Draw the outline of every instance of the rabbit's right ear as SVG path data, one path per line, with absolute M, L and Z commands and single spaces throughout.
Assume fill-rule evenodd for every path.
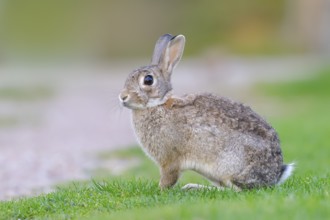
M 168 44 L 173 37 L 173 36 L 169 34 L 165 34 L 161 36 L 156 43 L 153 54 L 151 62 L 152 65 L 158 65 L 163 54 Z
M 181 59 L 184 49 L 185 42 L 185 38 L 182 34 L 177 36 L 173 37 L 168 44 L 164 52 L 163 56 L 162 56 L 158 65 L 162 71 L 166 76 L 169 79 L 173 70 Z

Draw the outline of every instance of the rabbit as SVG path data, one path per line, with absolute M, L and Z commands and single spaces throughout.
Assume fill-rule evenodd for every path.
M 150 65 L 144 66 L 135 70 L 130 73 L 120 94 L 119 99 L 122 105 L 132 110 L 132 122 L 138 141 L 144 151 L 160 168 L 160 178 L 159 185 L 161 189 L 166 189 L 175 185 L 183 171 L 192 170 L 205 177 L 219 189 L 231 189 L 237 191 L 248 189 L 273 186 L 284 182 L 292 173 L 294 169 L 294 164 L 284 165 L 278 134 L 265 120 L 246 105 L 208 93 L 190 94 L 179 97 L 173 95 L 171 80 L 172 73 L 182 56 L 185 44 L 185 37 L 181 35 L 173 36 L 168 33 L 159 38 L 156 44 Z M 195 189 L 209 187 L 191 183 L 184 186 L 183 189 Z

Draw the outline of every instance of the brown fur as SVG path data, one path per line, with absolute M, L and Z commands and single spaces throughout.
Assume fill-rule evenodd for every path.
M 253 111 L 250 107 L 223 97 L 219 97 L 209 93 L 191 94 L 181 97 L 176 97 L 171 94 L 171 87 L 170 78 L 172 71 L 182 54 L 184 42 L 184 36 L 173 38 L 166 37 L 159 40 L 163 48 L 154 48 L 158 55 L 163 54 L 158 65 L 143 67 L 133 72 L 126 81 L 125 87 L 120 96 L 123 105 L 132 109 L 133 118 L 133 125 L 138 139 L 144 150 L 156 163 L 160 168 L 161 177 L 160 182 L 160 188 L 172 187 L 177 181 L 182 171 L 189 169 L 196 171 L 207 178 L 217 186 L 229 187 L 235 190 L 265 186 L 271 186 L 277 184 L 286 168 L 283 161 L 278 135 L 274 129 L 261 117 Z M 143 79 L 147 75 L 153 75 L 155 84 L 148 86 L 144 84 Z

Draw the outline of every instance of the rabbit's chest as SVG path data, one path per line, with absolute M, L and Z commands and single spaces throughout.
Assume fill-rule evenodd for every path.
M 132 116 L 134 128 L 140 137 L 146 135 L 150 137 L 151 136 L 158 135 L 159 133 L 163 133 L 169 125 L 169 118 L 165 111 L 163 109 L 159 108 L 154 108 L 156 109 L 149 109 L 138 111 L 133 111 L 133 115 Z
M 169 113 L 166 109 L 160 107 L 158 108 L 147 109 L 142 111 L 133 111 L 133 122 L 134 128 L 137 134 L 143 142 L 147 142 L 148 140 L 152 140 L 153 142 L 157 142 L 157 140 L 161 140 L 164 142 L 164 138 L 175 138 L 175 131 L 177 128 L 172 116 L 172 112 Z
M 181 141 L 181 136 L 176 124 L 174 123 L 173 118 L 165 109 L 161 108 L 154 108 L 141 111 L 133 111 L 133 124 L 136 135 L 140 143 L 148 154 L 154 159 L 158 160 L 171 152 L 175 149 L 176 145 L 179 145 Z

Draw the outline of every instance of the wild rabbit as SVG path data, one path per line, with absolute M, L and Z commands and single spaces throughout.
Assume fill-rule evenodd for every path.
M 174 36 L 166 34 L 158 38 L 150 65 L 134 70 L 128 77 L 119 98 L 122 105 L 132 110 L 132 119 L 136 135 L 144 151 L 160 168 L 161 177 L 159 184 L 162 189 L 172 187 L 177 181 L 182 171 L 187 170 L 194 170 L 208 179 L 216 186 L 220 188 L 231 188 L 237 191 L 256 187 L 271 186 L 284 182 L 291 174 L 293 170 L 293 164 L 285 165 L 283 161 L 278 134 L 266 121 L 247 106 L 229 99 L 207 93 L 186 95 L 182 97 L 175 97 L 171 92 L 172 88 L 171 79 L 172 71 L 178 63 L 183 53 L 186 38 L 182 35 Z M 198 184 L 186 184 L 185 189 L 206 187 Z

